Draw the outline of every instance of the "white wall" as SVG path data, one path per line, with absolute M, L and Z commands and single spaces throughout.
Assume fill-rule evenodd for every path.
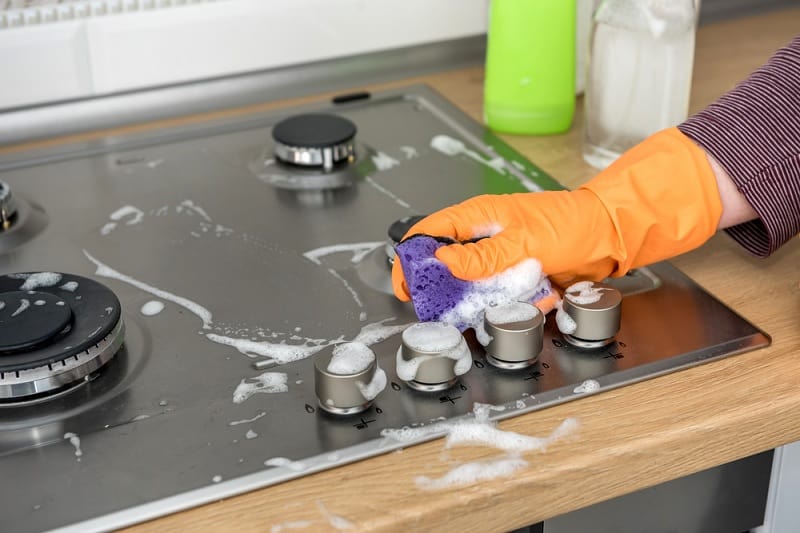
M 486 31 L 488 0 L 272 0 L 80 0 L 55 5 L 51 2 L 28 2 L 29 7 L 0 10 L 0 109 L 105 94 L 278 67 L 482 34 Z

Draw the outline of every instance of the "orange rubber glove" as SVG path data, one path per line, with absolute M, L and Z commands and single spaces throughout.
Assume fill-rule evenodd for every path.
M 463 241 L 488 236 L 476 242 L 444 246 L 436 251 L 436 257 L 447 265 L 456 277 L 467 280 L 487 278 L 528 258 L 539 259 L 545 273 L 557 284 L 565 286 L 578 280 L 598 281 L 609 276 L 621 276 L 631 269 L 675 256 L 700 246 L 715 233 L 722 213 L 722 206 L 715 176 L 704 151 L 674 127 L 655 134 L 625 153 L 609 167 L 577 190 L 478 196 L 430 215 L 412 227 L 406 236 L 421 233 Z M 393 289 L 398 298 L 408 302 L 409 296 L 400 265 L 396 260 L 393 269 Z

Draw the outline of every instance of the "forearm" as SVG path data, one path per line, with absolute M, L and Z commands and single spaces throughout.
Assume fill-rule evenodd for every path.
M 721 173 L 717 176 L 724 207 L 720 228 L 726 228 L 729 234 L 754 254 L 766 257 L 800 230 L 800 96 L 800 36 L 774 54 L 770 61 L 724 96 L 677 127 L 704 149 Z
M 742 193 L 738 189 L 732 178 L 714 157 L 707 153 L 706 155 L 713 171 L 716 180 L 722 206 L 722 214 L 717 229 L 723 229 L 738 225 L 758 218 L 758 214 Z

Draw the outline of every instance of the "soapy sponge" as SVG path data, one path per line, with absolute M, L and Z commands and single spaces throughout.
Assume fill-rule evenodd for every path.
M 440 321 L 453 325 L 463 331 L 469 328 L 475 328 L 479 342 L 485 334 L 482 324 L 484 310 L 488 307 L 516 301 L 524 301 L 536 304 L 544 314 L 549 312 L 560 299 L 547 278 L 542 272 L 540 263 L 534 259 L 525 260 L 506 270 L 486 279 L 475 281 L 466 281 L 455 277 L 444 263 L 435 258 L 435 250 L 453 242 L 448 239 L 416 234 L 396 246 L 396 260 L 400 261 L 415 311 L 420 321 Z

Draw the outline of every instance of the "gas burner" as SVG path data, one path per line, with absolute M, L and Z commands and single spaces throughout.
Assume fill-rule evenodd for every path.
M 0 181 L 0 255 L 10 251 L 31 240 L 43 230 L 47 224 L 47 217 L 43 209 L 34 203 L 14 194 L 7 183 Z
M 0 180 L 0 231 L 8 230 L 11 226 L 12 219 L 16 214 L 17 210 L 16 201 L 12 194 L 9 186 Z
M 1 402 L 28 400 L 63 390 L 71 385 L 79 383 L 114 357 L 123 342 L 124 328 L 119 301 L 112 291 L 103 285 L 87 278 L 52 272 L 10 274 L 0 277 L 0 398 Z
M 292 116 L 278 122 L 272 129 L 273 144 L 265 148 L 258 159 L 250 164 L 250 168 L 259 179 L 279 189 L 288 190 L 301 195 L 296 201 L 301 205 L 316 206 L 321 203 L 329 203 L 330 198 L 314 193 L 340 190 L 350 186 L 359 178 L 374 171 L 374 166 L 369 157 L 371 150 L 355 145 L 356 126 L 347 119 L 331 114 L 312 113 Z M 356 159 L 356 152 L 365 156 L 361 161 Z
M 307 168 L 321 168 L 327 172 L 333 171 L 334 166 L 346 162 L 352 162 L 355 156 L 354 141 L 356 133 L 356 126 L 348 120 L 338 116 L 326 114 L 305 114 L 289 117 L 276 124 L 271 132 L 275 142 L 274 151 L 277 158 L 282 162 Z

